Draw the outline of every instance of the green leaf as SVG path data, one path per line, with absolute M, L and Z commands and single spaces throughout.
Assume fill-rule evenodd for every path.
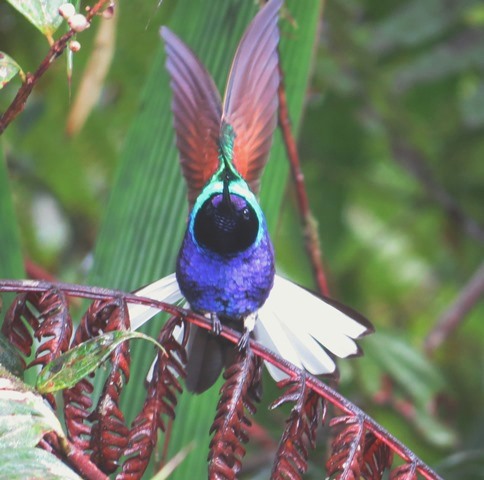
M 0 448 L 0 480 L 82 480 L 80 477 L 65 465 L 56 457 L 47 451 L 36 448 Z
M 369 358 L 373 359 L 379 367 L 379 372 L 374 372 L 373 376 L 381 379 L 381 371 L 391 377 L 404 393 L 405 397 L 412 398 L 411 402 L 415 409 L 414 414 L 415 419 L 414 423 L 419 432 L 432 444 L 443 448 L 447 448 L 455 446 L 457 440 L 455 432 L 441 421 L 435 414 L 432 408 L 438 395 L 445 390 L 445 382 L 440 372 L 423 354 L 403 339 L 389 333 L 378 332 L 365 340 L 365 351 L 368 358 L 361 364 L 370 363 Z M 372 385 L 377 390 L 380 386 Z
M 442 376 L 438 370 L 422 353 L 394 334 L 379 331 L 365 340 L 367 353 L 376 360 L 382 370 L 389 374 L 411 398 L 413 398 L 416 404 L 424 407 L 429 405 L 438 393 L 444 389 L 445 383 Z
M 13 78 L 19 73 L 23 75 L 22 69 L 20 67 L 12 58 L 3 52 L 0 51 L 0 90 Z
M 3 145 L 0 141 L 0 244 L 0 277 L 5 278 L 21 278 L 24 276 L 23 269 L 23 263 L 20 244 L 17 221 L 13 207 L 8 175 L 8 171 L 3 156 Z
M 180 171 L 172 124 L 173 120 L 170 108 L 171 96 L 168 76 L 164 66 L 165 55 L 160 44 L 159 52 L 153 59 L 153 68 L 147 79 L 141 98 L 142 107 L 128 134 L 95 250 L 94 266 L 89 283 L 129 290 L 137 288 L 174 271 L 176 257 L 186 225 L 187 205 L 185 186 Z M 179 0 L 168 26 L 190 46 L 212 74 L 219 90 L 223 88 L 233 55 L 244 30 L 257 11 L 255 3 L 221 0 L 206 2 Z M 297 133 L 305 96 L 321 7 L 320 0 L 286 1 L 287 13 L 294 19 L 294 23 L 282 19 L 280 52 L 292 124 Z M 205 478 L 207 473 L 208 434 L 218 399 L 217 385 L 203 395 L 195 396 L 185 393 L 181 396 L 168 450 L 168 456 L 172 457 L 193 440 L 195 447 L 172 475 L 172 479 Z M 270 231 L 274 234 L 279 217 L 287 180 L 288 165 L 279 131 L 275 137 L 270 159 L 262 180 L 261 203 L 267 218 Z M 140 383 L 152 361 L 148 353 L 135 344 L 132 353 L 132 381 L 138 380 L 141 387 L 128 389 L 123 397 L 122 406 L 129 414 L 141 408 L 146 394 Z M 149 321 L 144 330 L 154 337 L 158 334 L 161 325 Z
M 59 7 L 66 1 L 64 0 L 6 0 L 23 15 L 38 29 L 47 37 L 50 39 L 58 27 L 61 23 L 63 19 L 58 12 Z
M 33 392 L 24 384 L 0 368 L 0 444 L 2 448 L 35 447 L 46 432 L 55 431 L 59 436 L 64 437 L 62 428 L 56 416 L 40 395 Z
M 23 374 L 23 366 L 22 359 L 17 349 L 15 349 L 9 341 L 0 333 L 0 366 L 2 366 L 11 373 L 20 378 Z
M 57 358 L 45 366 L 39 374 L 36 387 L 39 392 L 44 393 L 50 393 L 74 386 L 82 379 L 99 367 L 120 344 L 128 340 L 136 338 L 146 340 L 154 344 L 164 351 L 162 346 L 152 338 L 139 332 L 121 331 L 112 331 L 104 334 L 87 341 L 70 350 Z

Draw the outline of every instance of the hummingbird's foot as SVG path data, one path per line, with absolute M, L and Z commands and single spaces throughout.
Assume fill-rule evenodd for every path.
M 239 340 L 237 347 L 239 351 L 243 351 L 247 349 L 249 344 L 250 335 L 254 328 L 255 324 L 258 319 L 258 314 L 259 313 L 255 312 L 245 317 L 244 322 L 244 327 L 243 334 Z
M 219 336 L 221 332 L 222 328 L 222 325 L 216 313 L 210 313 L 210 318 L 212 322 L 212 333 L 217 336 Z

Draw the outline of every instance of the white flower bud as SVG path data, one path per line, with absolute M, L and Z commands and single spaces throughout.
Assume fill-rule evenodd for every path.
M 113 0 L 103 11 L 102 14 L 103 18 L 107 19 L 111 19 L 114 15 L 115 11 L 115 4 Z
M 78 52 L 81 48 L 81 45 L 78 41 L 74 40 L 69 43 L 69 49 L 74 53 Z
M 84 15 L 80 14 L 75 14 L 68 19 L 68 23 L 71 29 L 78 33 L 81 32 L 90 27 L 90 23 L 89 23 Z
M 60 6 L 58 12 L 59 10 L 59 14 L 65 19 L 68 19 L 73 16 L 76 12 L 75 7 L 72 3 L 65 3 Z

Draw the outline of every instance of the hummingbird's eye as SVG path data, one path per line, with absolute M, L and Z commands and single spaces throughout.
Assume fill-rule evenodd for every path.
M 244 220 L 250 220 L 250 212 L 248 208 L 247 207 L 242 210 L 242 216 Z

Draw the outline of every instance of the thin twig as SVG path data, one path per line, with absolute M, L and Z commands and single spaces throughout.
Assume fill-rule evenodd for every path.
M 345 413 L 362 418 L 366 428 L 407 462 L 414 464 L 421 475 L 428 480 L 441 480 L 440 476 L 436 473 L 409 449 L 364 412 L 332 388 L 306 372 L 298 368 L 286 360 L 270 351 L 254 340 L 250 340 L 250 347 L 256 355 L 272 364 L 293 379 L 297 379 L 304 375 L 309 387 Z M 115 290 L 103 288 L 63 283 L 52 283 L 40 281 L 0 280 L 0 291 L 9 292 L 41 292 L 54 287 L 68 295 L 82 298 L 99 299 L 107 299 L 122 296 L 126 302 L 140 304 L 152 307 L 180 317 L 200 327 L 210 331 L 212 327 L 211 320 L 185 309 L 169 304 Z M 221 336 L 236 344 L 240 341 L 241 333 L 222 325 Z
M 455 199 L 435 180 L 431 171 L 419 152 L 400 140 L 394 138 L 392 142 L 392 148 L 395 160 L 399 163 L 418 180 L 427 193 L 436 203 L 440 205 L 450 218 L 466 232 L 470 236 L 484 244 L 484 228 L 480 225 L 464 211 Z
M 317 228 L 317 223 L 312 214 L 310 208 L 303 175 L 300 164 L 299 156 L 295 139 L 292 133 L 292 131 L 284 85 L 284 78 L 281 66 L 279 64 L 280 79 L 280 83 L 278 91 L 279 103 L 279 113 L 278 119 L 290 164 L 292 176 L 295 186 L 299 211 L 304 230 L 305 241 L 305 245 L 310 261 L 318 288 L 321 294 L 325 296 L 329 296 L 329 290 L 327 281 L 322 262 L 319 236 Z
M 55 42 L 51 46 L 48 53 L 39 66 L 35 73 L 26 73 L 25 80 L 16 95 L 14 99 L 7 109 L 0 118 L 0 136 L 8 126 L 24 109 L 27 101 L 34 87 L 56 59 L 63 53 L 69 41 L 77 32 L 71 29 Z M 111 0 L 99 0 L 87 13 L 86 18 L 88 22 Z
M 429 355 L 442 344 L 455 330 L 462 322 L 467 314 L 479 300 L 482 300 L 484 296 L 484 261 L 462 289 L 454 302 L 439 319 L 433 328 L 426 337 L 424 345 L 426 351 Z

